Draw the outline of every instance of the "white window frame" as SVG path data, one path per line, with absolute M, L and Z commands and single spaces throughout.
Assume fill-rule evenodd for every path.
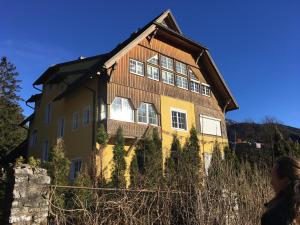
M 182 89 L 188 90 L 188 86 L 189 86 L 187 77 L 176 75 L 176 86 Z M 178 83 L 178 78 L 182 79 L 181 80 L 182 85 L 183 84 L 183 80 L 185 80 L 187 85 L 187 87 L 180 86 Z
M 154 80 L 159 81 L 160 77 L 160 72 L 159 68 L 151 65 L 147 65 L 147 76 L 148 78 Z M 149 75 L 149 69 L 148 68 L 152 68 L 150 69 L 152 73 L 154 67 L 154 69 L 157 69 L 158 77 L 159 78 L 154 78 L 153 74 L 150 73 Z
M 211 86 L 205 83 L 201 83 L 201 84 L 203 87 L 205 91 L 205 93 L 202 92 L 202 86 L 201 89 L 201 94 L 208 97 L 211 97 Z M 207 93 L 207 88 L 209 91 L 209 96 Z
M 164 55 L 160 55 L 160 64 L 162 68 L 164 68 L 168 70 L 174 71 L 174 60 L 171 58 Z M 166 66 L 163 65 L 163 58 L 167 59 L 166 60 Z
M 82 159 L 80 158 L 73 158 L 71 161 L 70 176 L 70 180 L 73 181 L 75 180 L 77 174 L 76 173 L 80 172 L 82 168 Z M 80 166 L 79 170 L 75 171 L 75 163 L 79 163 L 80 161 Z
M 175 68 L 176 72 L 183 75 L 187 75 L 187 65 L 184 63 L 179 61 L 175 61 Z M 183 68 L 184 66 L 185 68 L 185 69 Z M 179 67 L 179 71 L 178 69 Z
M 130 99 L 122 97 L 116 96 L 111 105 L 110 106 L 110 119 L 121 121 L 128 122 L 134 122 L 134 110 L 131 103 Z M 124 109 L 125 102 L 124 104 L 124 100 L 127 100 L 129 105 L 131 108 L 132 113 L 132 117 L 131 120 L 127 120 L 123 118 L 125 117 L 115 116 L 113 116 L 112 113 L 113 109 L 112 111 L 113 104 L 116 98 L 120 98 L 121 100 L 121 112 L 123 107 Z
M 144 102 L 143 101 L 140 105 L 140 106 L 137 111 L 137 119 L 138 123 L 143 124 L 150 124 L 156 126 L 158 126 L 158 116 L 157 112 L 153 104 Z M 146 123 L 144 122 L 140 122 L 139 119 L 139 109 L 143 103 L 144 104 L 146 105 L 146 121 L 147 119 Z M 156 113 L 156 121 L 157 123 L 155 124 L 149 122 L 149 105 L 151 105 Z
M 64 117 L 60 117 L 58 120 L 58 124 L 57 137 L 59 138 L 63 138 L 65 133 L 65 119 Z
M 85 107 L 83 111 L 83 118 L 82 122 L 84 127 L 88 126 L 90 124 L 91 120 L 91 109 L 90 105 L 89 105 Z
M 200 115 L 200 126 L 201 134 L 208 135 L 216 136 L 221 137 L 222 137 L 222 123 L 221 125 L 222 120 L 218 118 L 208 116 L 201 114 Z M 205 118 L 211 120 L 218 121 L 219 123 L 220 133 L 218 134 L 217 130 L 216 133 L 204 133 L 203 128 L 203 122 L 202 118 Z
M 201 86 L 200 82 L 192 79 L 190 81 L 190 90 L 195 93 L 198 93 L 198 95 L 201 91 Z M 199 91 L 198 92 L 194 90 L 192 90 L 192 83 L 198 84 L 199 86 Z
M 162 78 L 161 78 L 163 82 L 164 83 L 169 85 L 173 85 L 174 87 L 175 83 L 175 74 L 172 72 L 166 70 L 162 70 L 161 75 Z M 173 83 L 167 82 L 170 80 L 168 79 L 164 80 L 163 75 L 165 72 L 167 74 L 167 79 L 169 76 L 168 75 L 170 75 L 171 74 L 173 78 Z
M 174 130 L 182 131 L 187 132 L 188 130 L 188 118 L 187 111 L 185 110 L 171 107 L 170 109 L 171 121 L 171 128 Z M 173 127 L 172 112 L 182 113 L 185 114 L 186 124 L 186 129 L 184 129 L 177 127 Z M 177 124 L 179 124 L 178 117 L 177 118 Z
M 42 162 L 45 162 L 49 160 L 49 141 L 47 140 L 45 140 L 43 144 L 42 151 L 42 156 L 41 158 Z
M 80 116 L 78 111 L 76 111 L 72 113 L 72 130 L 77 130 L 79 127 L 79 120 Z M 76 125 L 78 126 L 75 126 Z
M 147 60 L 147 62 L 153 65 L 158 65 L 159 63 L 158 54 L 156 54 L 154 55 Z M 151 60 L 154 59 L 157 61 L 155 63 Z
M 144 76 L 145 72 L 145 67 L 143 62 L 133 59 L 130 59 L 129 62 L 129 72 L 136 75 L 143 76 Z M 141 66 L 142 64 L 142 73 L 138 73 L 137 67 L 138 65 Z M 135 70 L 134 72 L 131 68 L 131 63 L 134 63 L 135 65 Z

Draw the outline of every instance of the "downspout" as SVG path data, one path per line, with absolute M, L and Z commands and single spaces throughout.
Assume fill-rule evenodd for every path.
M 25 102 L 26 106 L 27 106 L 34 110 L 35 108 L 29 105 L 27 101 Z

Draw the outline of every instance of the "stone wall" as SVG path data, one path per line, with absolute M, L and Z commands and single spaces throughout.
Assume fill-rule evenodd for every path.
M 32 225 L 43 224 L 47 224 L 48 211 L 49 201 L 48 203 L 49 195 L 49 190 L 50 178 L 47 174 L 47 170 L 31 166 L 24 164 L 10 169 L 8 172 L 8 185 L 6 197 L 6 209 L 7 224 L 16 225 L 25 224 Z

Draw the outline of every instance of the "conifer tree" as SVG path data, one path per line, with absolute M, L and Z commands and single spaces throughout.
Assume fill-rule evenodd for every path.
M 283 138 L 283 136 L 282 134 L 276 126 L 274 136 L 274 144 L 273 148 L 274 150 L 274 154 L 275 158 L 281 157 L 282 156 L 287 155 L 286 148 L 287 147 Z
M 165 164 L 167 181 L 169 187 L 175 188 L 177 189 L 180 184 L 181 175 L 180 172 L 180 162 L 182 158 L 182 152 L 180 142 L 177 136 L 177 134 L 173 134 L 173 140 L 171 146 L 170 153 L 170 157 L 167 159 Z
M 68 179 L 70 171 L 70 161 L 65 157 L 64 146 L 64 141 L 61 139 L 59 139 L 56 145 L 51 149 L 49 157 L 49 161 L 45 165 L 48 171 L 48 173 L 51 178 L 51 180 L 52 184 L 59 185 L 64 185 L 68 184 Z
M 20 80 L 17 79 L 18 73 L 15 66 L 11 63 L 10 63 L 6 57 L 2 57 L 0 64 L 0 127 L 0 158 L 4 156 L 8 151 L 12 150 L 20 144 L 26 137 L 26 130 L 17 125 L 23 120 L 22 110 L 18 103 L 18 101 L 22 100 L 18 93 L 21 89 L 20 85 Z
M 117 131 L 116 137 L 116 141 L 115 145 L 113 149 L 113 158 L 114 166 L 113 164 L 112 182 L 113 186 L 117 188 L 123 188 L 126 186 L 125 173 L 126 168 L 125 155 L 125 147 L 124 149 L 125 142 L 123 134 L 123 131 L 121 127 L 119 127 Z
M 220 179 L 220 175 L 222 170 L 222 154 L 220 148 L 219 143 L 215 142 L 213 149 L 210 165 L 210 167 L 208 169 L 208 174 L 209 178 L 214 179 Z

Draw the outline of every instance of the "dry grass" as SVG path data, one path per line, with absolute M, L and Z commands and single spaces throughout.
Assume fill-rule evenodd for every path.
M 187 183 L 182 185 L 182 190 L 174 192 L 171 187 L 165 187 L 164 190 L 139 191 L 121 190 L 104 190 L 98 189 L 92 190 L 76 189 L 54 188 L 51 193 L 51 201 L 50 208 L 52 220 L 55 224 L 83 224 L 87 225 L 110 224 L 192 224 L 210 225 L 212 224 L 249 225 L 255 225 L 260 224 L 260 218 L 264 209 L 263 204 L 270 199 L 272 193 L 269 186 L 269 174 L 268 169 L 262 169 L 251 168 L 247 163 L 241 165 L 238 171 L 234 170 L 231 163 L 227 162 L 214 169 L 214 174 L 210 177 L 204 177 L 200 185 L 195 185 L 192 180 L 185 179 Z

